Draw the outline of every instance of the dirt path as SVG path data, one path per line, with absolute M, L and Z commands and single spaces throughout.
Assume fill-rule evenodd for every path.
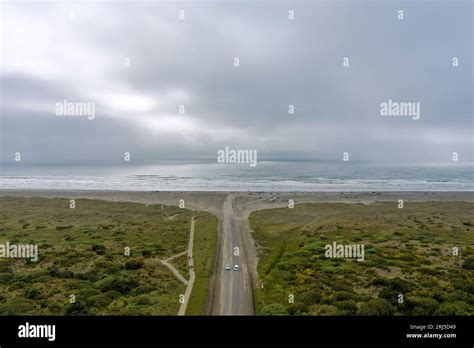
M 176 268 L 165 260 L 161 260 L 160 262 L 171 270 L 176 277 L 187 286 L 188 282 L 179 272 Z
M 189 252 L 187 251 L 189 250 L 186 250 L 178 254 L 176 254 L 172 256 L 165 260 L 163 261 L 169 261 L 173 259 L 183 255 Z
M 165 260 L 161 260 L 160 262 L 171 270 L 176 277 L 187 286 L 188 282 L 179 272 L 174 266 L 169 263 L 172 259 L 176 258 L 185 254 L 189 252 L 188 251 L 184 251 L 184 252 L 174 255 Z
M 186 288 L 184 296 L 184 300 L 181 304 L 179 310 L 178 315 L 185 315 L 186 310 L 187 306 L 192 290 L 193 284 L 195 280 L 195 273 L 193 265 L 193 252 L 194 230 L 194 217 L 192 217 L 190 231 L 190 235 L 189 239 L 188 250 L 172 256 L 164 260 L 160 260 L 161 263 L 170 269 L 175 276 L 182 282 L 186 285 Z M 173 265 L 171 265 L 168 261 L 188 253 L 188 261 L 190 276 L 189 280 L 186 280 Z

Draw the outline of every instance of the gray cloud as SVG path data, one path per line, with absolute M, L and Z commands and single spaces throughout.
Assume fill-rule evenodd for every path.
M 272 158 L 305 158 L 338 159 L 345 150 L 359 160 L 448 161 L 453 151 L 459 152 L 463 160 L 472 160 L 472 4 L 468 2 L 443 2 L 391 3 L 267 2 L 212 2 L 77 3 L 3 3 L 3 61 L 0 79 L 2 90 L 1 150 L 3 162 L 9 162 L 17 150 L 33 162 L 119 162 L 124 151 L 131 151 L 136 159 L 147 161 L 175 158 L 212 158 L 218 149 L 226 146 L 258 149 L 260 155 Z M 416 121 L 406 118 L 384 118 L 379 115 L 379 105 L 388 99 L 421 102 L 422 117 Z M 97 114 L 95 120 L 59 118 L 54 115 L 54 104 L 63 100 L 96 102 Z M 287 19 L 288 9 L 295 9 L 296 18 L 292 22 Z M 460 66 L 454 69 L 450 63 L 453 56 L 459 57 Z M 342 68 L 342 57 L 350 57 L 350 68 Z M 288 104 L 295 104 L 295 115 L 287 115 Z M 177 114 L 180 103 L 186 106 L 186 115 Z M 186 20 L 178 20 L 179 9 L 185 9 Z M 399 8 L 406 12 L 401 22 L 396 17 Z M 126 56 L 132 60 L 129 69 L 122 65 Z M 233 57 L 239 57 L 241 66 L 233 68 Z

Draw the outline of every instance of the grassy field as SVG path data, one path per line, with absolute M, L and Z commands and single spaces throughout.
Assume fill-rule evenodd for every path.
M 474 204 L 462 202 L 428 202 L 424 203 L 405 203 L 404 209 L 398 209 L 397 203 L 381 203 L 372 205 L 350 204 L 297 204 L 294 209 L 285 208 L 256 211 L 249 218 L 258 245 L 260 259 L 257 268 L 264 288 L 255 289 L 256 314 L 265 315 L 474 315 Z M 365 258 L 363 262 L 348 258 L 327 258 L 325 246 L 334 242 L 341 244 L 364 244 Z M 453 247 L 459 248 L 459 256 L 453 255 Z
M 0 244 L 37 244 L 39 249 L 39 259 L 37 263 L 22 259 L 0 258 L 0 315 L 176 315 L 179 308 L 179 295 L 184 293 L 185 286 L 158 261 L 187 250 L 191 218 L 195 216 L 199 230 L 195 235 L 195 257 L 203 267 L 195 267 L 199 278 L 208 279 L 208 270 L 204 265 L 208 262 L 213 262 L 217 224 L 215 217 L 205 212 L 197 212 L 170 206 L 153 205 L 149 206 L 136 203 L 108 202 L 99 200 L 77 199 L 75 209 L 69 209 L 69 199 L 23 198 L 0 197 Z M 202 314 L 207 293 L 193 291 L 192 307 L 193 313 Z M 184 261 L 176 259 L 177 264 L 181 270 Z M 70 303 L 71 295 L 75 295 L 75 303 Z M 125 254 L 130 249 L 130 256 Z
M 185 254 L 175 258 L 168 262 L 174 267 L 178 270 L 178 271 L 184 278 L 189 279 L 189 265 L 188 256 L 189 255 Z
M 199 216 L 195 217 L 195 229 L 193 253 L 194 265 L 196 276 L 189 302 L 186 311 L 186 315 L 192 315 L 211 314 L 205 311 L 209 304 L 208 301 L 210 293 L 210 280 L 212 273 L 215 260 L 215 248 L 217 240 L 217 232 L 218 218 L 208 213 L 205 218 Z

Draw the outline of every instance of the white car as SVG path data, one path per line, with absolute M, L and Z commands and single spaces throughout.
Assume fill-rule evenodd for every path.
M 231 269 L 231 268 L 230 264 L 226 264 L 225 266 L 225 270 L 228 271 Z
M 234 265 L 234 271 L 239 271 L 239 265 L 235 264 L 237 265 Z

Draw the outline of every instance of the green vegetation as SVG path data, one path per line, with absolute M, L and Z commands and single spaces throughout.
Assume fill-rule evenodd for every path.
M 209 297 L 210 293 L 210 281 L 213 270 L 215 259 L 215 247 L 217 240 L 217 228 L 218 222 L 217 217 L 207 214 L 206 219 L 199 216 L 195 216 L 195 228 L 193 252 L 194 268 L 196 276 L 189 302 L 186 311 L 186 315 L 193 315 L 210 314 L 210 309 Z
M 294 209 L 283 208 L 257 211 L 251 214 L 250 221 L 259 250 L 258 273 L 265 287 L 254 290 L 257 313 L 263 315 L 375 315 L 474 315 L 474 236 L 473 221 L 474 204 L 465 202 L 428 202 L 405 204 L 404 209 L 398 209 L 396 203 L 381 203 L 372 205 L 352 204 L 297 204 Z M 365 261 L 361 262 L 347 258 L 325 258 L 325 246 L 334 242 L 341 244 L 363 244 L 365 248 Z M 459 248 L 459 256 L 453 255 L 453 247 Z M 290 294 L 294 295 L 294 303 L 289 302 Z M 403 302 L 399 302 L 399 294 L 403 294 Z
M 187 253 L 173 259 L 169 261 L 170 264 L 178 270 L 178 271 L 184 278 L 189 279 L 189 266 L 188 255 Z
M 194 254 L 199 263 L 195 268 L 199 279 L 209 280 L 209 271 L 204 265 L 213 262 L 217 224 L 216 217 L 204 212 L 196 212 L 176 207 L 156 205 L 147 206 L 136 203 L 108 202 L 99 200 L 77 199 L 75 209 L 69 209 L 69 199 L 24 198 L 0 197 L 0 244 L 37 244 L 39 251 L 38 263 L 23 259 L 0 258 L 0 315 L 176 315 L 179 308 L 179 295 L 184 293 L 185 287 L 160 260 L 187 250 L 191 218 L 195 215 L 196 225 Z M 207 292 L 193 291 L 191 305 L 195 314 L 203 314 Z M 75 295 L 75 303 L 70 303 L 71 295 Z M 126 257 L 127 247 L 131 254 Z

